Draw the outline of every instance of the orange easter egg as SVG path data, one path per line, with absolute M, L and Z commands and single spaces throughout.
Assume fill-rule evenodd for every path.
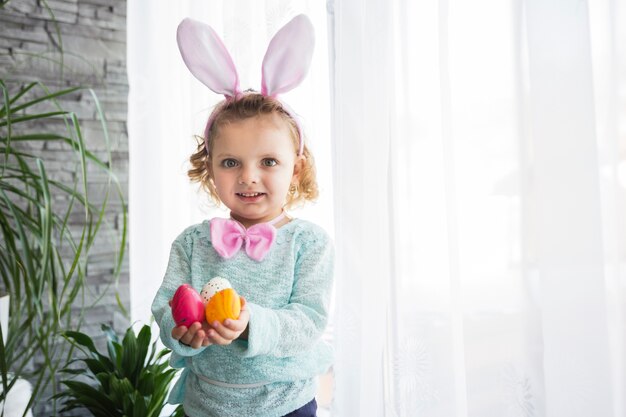
M 241 309 L 241 300 L 236 291 L 232 288 L 226 288 L 214 294 L 206 305 L 205 310 L 205 315 L 208 323 L 212 323 L 217 320 L 221 323 L 228 318 L 238 320 Z

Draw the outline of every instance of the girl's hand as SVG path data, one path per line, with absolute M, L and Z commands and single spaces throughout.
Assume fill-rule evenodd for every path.
M 239 338 L 247 338 L 247 328 L 250 316 L 245 300 L 242 296 L 241 301 L 242 305 L 239 319 L 235 320 L 230 319 L 226 319 L 223 324 L 217 321 L 213 322 L 207 333 L 207 340 L 209 344 L 226 345 Z
M 174 327 L 171 334 L 174 339 L 179 341 L 182 344 L 196 349 L 210 345 L 210 341 L 207 337 L 209 327 L 207 323 L 194 322 L 188 329 L 186 326 L 180 326 Z

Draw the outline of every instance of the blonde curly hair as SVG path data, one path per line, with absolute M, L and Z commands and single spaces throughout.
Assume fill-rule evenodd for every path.
M 276 114 L 287 124 L 294 147 L 294 153 L 298 153 L 300 145 L 299 130 L 296 122 L 280 101 L 275 98 L 261 95 L 255 92 L 247 92 L 241 98 L 225 100 L 216 105 L 209 118 L 211 124 L 209 130 L 205 132 L 205 137 L 195 136 L 198 142 L 196 151 L 190 157 L 191 167 L 188 171 L 188 175 L 192 182 L 198 182 L 216 204 L 222 204 L 218 195 L 213 181 L 211 168 L 213 145 L 215 139 L 218 135 L 221 127 L 228 123 L 239 121 L 258 116 Z M 314 201 L 318 196 L 319 192 L 316 177 L 316 171 L 313 156 L 305 143 L 303 150 L 304 162 L 298 178 L 298 184 L 289 190 L 285 207 L 290 208 L 303 204 L 307 201 Z

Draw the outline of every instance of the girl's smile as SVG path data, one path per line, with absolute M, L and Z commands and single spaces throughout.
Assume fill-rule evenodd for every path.
M 303 158 L 296 155 L 297 150 L 289 129 L 280 117 L 272 114 L 254 117 L 225 124 L 221 126 L 213 144 L 211 159 L 211 176 L 220 199 L 231 211 L 231 216 L 247 227 L 257 223 L 269 221 L 278 216 L 282 210 L 291 185 L 297 184 Z
M 263 197 L 267 194 L 263 193 L 260 193 L 255 192 L 251 193 L 236 193 L 237 196 L 245 203 L 256 203 L 260 201 L 262 197 Z

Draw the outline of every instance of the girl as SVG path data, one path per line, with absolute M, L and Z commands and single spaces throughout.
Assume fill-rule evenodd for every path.
M 313 158 L 304 142 L 299 126 L 291 111 L 276 97 L 276 90 L 286 91 L 294 86 L 294 68 L 303 79 L 301 51 L 293 56 L 293 66 L 283 45 L 294 42 L 304 49 L 311 48 L 312 26 L 304 16 L 298 16 L 287 25 L 273 38 L 264 60 L 262 93 L 240 91 L 234 66 L 220 40 L 209 27 L 187 19 L 179 26 L 178 40 L 183 58 L 191 71 L 214 91 L 225 93 L 226 99 L 216 107 L 209 118 L 203 141 L 191 158 L 190 178 L 200 183 L 213 199 L 230 209 L 230 219 L 213 219 L 187 228 L 173 243 L 165 277 L 152 305 L 152 311 L 160 327 L 162 342 L 172 350 L 171 366 L 185 369 L 169 397 L 171 403 L 182 403 L 186 414 L 191 417 L 218 416 L 316 416 L 316 376 L 325 372 L 331 364 L 331 349 L 320 339 L 327 322 L 333 267 L 333 251 L 328 235 L 315 224 L 288 216 L 284 209 L 315 198 L 318 194 Z M 240 318 L 222 323 L 195 323 L 188 327 L 175 325 L 169 303 L 178 286 L 187 283 L 199 291 L 212 277 L 225 277 L 245 299 Z M 280 61 L 291 69 L 278 76 L 270 63 L 277 49 L 282 53 Z M 220 53 L 228 68 L 211 71 Z M 211 50 L 200 55 L 211 57 L 211 63 L 197 57 L 200 45 Z M 215 77 L 223 77 L 216 85 Z

